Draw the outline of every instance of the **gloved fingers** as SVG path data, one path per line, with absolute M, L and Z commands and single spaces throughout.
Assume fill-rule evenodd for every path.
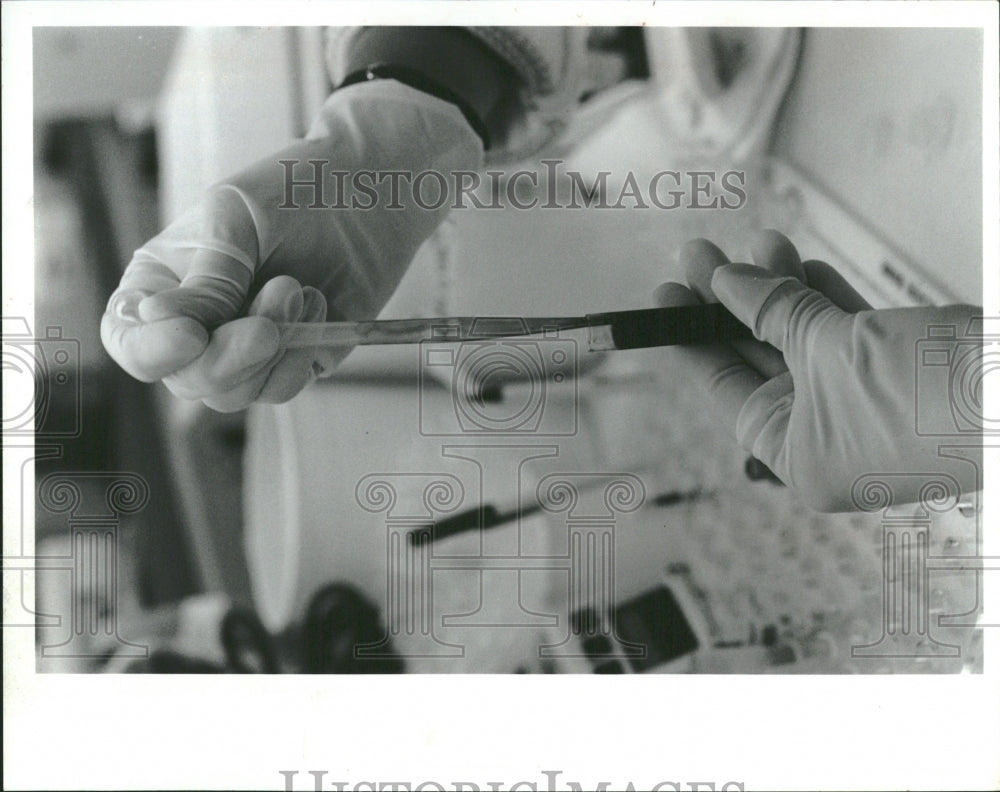
M 666 352 L 669 366 L 676 366 L 687 376 L 692 378 L 707 391 L 720 412 L 731 422 L 734 429 L 741 410 L 746 400 L 767 380 L 728 344 L 722 344 L 687 347 L 681 346 L 670 347 Z M 700 300 L 694 292 L 679 283 L 664 283 L 655 291 L 656 304 L 661 307 L 699 304 Z
M 177 316 L 188 316 L 211 330 L 239 316 L 253 277 L 252 272 L 246 265 L 215 249 L 201 248 L 193 256 L 190 271 L 178 287 L 151 295 L 139 304 L 139 316 L 144 321 L 154 321 Z
M 818 327 L 817 320 L 844 316 L 843 312 L 819 292 L 811 289 L 793 277 L 780 277 L 763 268 L 746 264 L 729 264 L 715 270 L 712 281 L 712 289 L 730 311 L 753 331 L 755 336 L 784 352 L 790 368 L 794 368 L 788 356 L 793 351 L 801 352 L 810 327 Z
M 278 276 L 266 282 L 248 309 L 249 316 L 265 318 L 275 323 L 300 322 L 305 306 L 305 296 L 299 282 L 289 276 Z M 206 406 L 221 412 L 231 412 L 244 409 L 254 402 L 260 400 L 261 394 L 279 367 L 285 372 L 288 367 L 286 363 L 289 351 L 281 349 L 279 343 L 279 348 L 269 364 L 249 373 L 247 378 L 226 392 L 212 395 L 203 399 Z
M 664 282 L 658 286 L 654 292 L 654 301 L 657 307 L 665 307 L 695 305 L 701 304 L 701 299 L 688 287 L 676 282 Z
M 680 261 L 684 268 L 686 277 L 693 291 L 705 302 L 720 302 L 712 289 L 712 278 L 716 269 L 731 263 L 725 253 L 710 241 L 703 239 L 695 239 L 685 245 L 680 251 Z M 775 230 L 767 229 L 755 234 L 751 247 L 751 255 L 756 266 L 766 269 L 778 276 L 789 276 L 805 282 L 805 273 L 797 250 L 787 237 Z
M 712 276 L 717 268 L 729 264 L 729 259 L 722 250 L 708 240 L 697 239 L 688 243 L 681 249 L 679 259 L 692 290 L 703 302 L 710 303 L 720 302 L 711 287 Z M 779 352 L 758 341 L 746 339 L 731 342 L 732 348 L 754 369 L 766 379 L 787 370 L 784 360 Z M 785 261 L 778 259 L 775 265 L 783 266 Z
M 765 229 L 755 234 L 751 243 L 751 257 L 755 265 L 764 268 L 777 275 L 793 277 L 804 282 L 805 274 L 798 251 L 787 237 L 774 229 Z M 784 357 L 780 351 L 771 345 L 747 340 L 738 340 L 732 344 L 746 358 L 751 361 L 755 368 L 768 378 L 774 377 L 788 370 Z
M 111 311 L 103 316 L 101 324 L 101 336 L 103 344 L 111 357 L 130 375 L 143 382 L 154 382 L 185 366 L 202 354 L 209 342 L 209 334 L 198 322 L 186 317 L 176 317 L 152 323 L 129 322 Z
M 248 316 L 226 323 L 213 332 L 202 355 L 176 373 L 164 378 L 164 384 L 177 396 L 188 399 L 204 399 L 221 396 L 249 382 L 265 370 L 265 377 L 260 379 L 258 391 L 266 378 L 266 371 L 273 365 L 279 350 L 279 335 L 275 323 L 264 316 Z
M 279 361 L 270 372 L 264 385 L 257 396 L 256 401 L 266 403 L 282 403 L 294 397 L 325 368 L 323 359 L 325 350 L 321 348 L 287 349 Z M 283 321 L 317 322 L 326 320 L 327 306 L 325 297 L 315 288 L 307 286 L 302 288 L 303 304 L 300 316 L 297 320 L 288 319 Z
M 858 293 L 842 275 L 826 262 L 815 260 L 810 260 L 803 263 L 806 276 L 805 281 L 810 287 L 822 293 L 842 310 L 848 313 L 855 313 L 867 310 L 871 310 L 872 306 Z
M 295 278 L 287 275 L 279 275 L 268 280 L 263 286 L 249 307 L 247 312 L 248 316 L 263 316 L 277 323 L 297 322 L 301 319 L 305 304 L 305 296 L 303 288 Z
M 154 291 L 176 286 L 178 280 L 171 270 L 154 259 L 139 252 L 128 266 L 119 287 L 110 298 L 101 323 L 101 341 L 111 357 L 131 375 L 144 382 L 155 381 L 183 367 L 199 356 L 208 344 L 208 332 L 197 322 L 189 318 L 176 316 L 150 323 L 140 321 L 138 305 Z
M 141 248 L 134 253 L 131 261 L 122 276 L 117 292 L 140 291 L 145 292 L 144 297 L 159 292 L 175 288 L 180 285 L 180 278 L 172 268 L 167 266 L 157 255 L 146 248 Z M 133 319 L 138 319 L 137 311 L 133 313 Z M 138 302 L 134 305 L 137 309 Z
M 693 293 L 698 297 L 701 302 L 710 303 L 715 303 L 719 302 L 711 287 L 712 276 L 716 268 L 730 263 L 729 259 L 724 252 L 713 243 L 705 239 L 696 239 L 688 242 L 681 249 L 679 255 L 679 262 L 684 271 L 686 279 Z
M 795 395 L 795 388 L 792 374 L 787 372 L 764 383 L 747 398 L 738 415 L 736 433 L 741 446 L 770 468 L 786 485 L 790 484 L 788 472 L 786 439 Z
M 766 229 L 755 234 L 751 243 L 751 256 L 754 264 L 768 270 L 777 275 L 793 277 L 803 282 L 807 282 L 802 262 L 797 250 L 788 238 L 776 230 Z
M 139 304 L 139 316 L 144 321 L 156 321 L 175 316 L 188 316 L 211 330 L 237 317 L 241 312 L 257 266 L 259 245 L 258 234 L 254 218 L 241 190 L 234 187 L 220 186 L 211 190 L 201 213 L 201 224 L 180 223 L 173 229 L 168 229 L 156 246 L 160 256 L 174 258 L 164 263 L 179 275 L 181 281 L 176 288 L 158 291 Z
M 268 363 L 249 373 L 247 379 L 228 391 L 219 395 L 206 397 L 201 400 L 206 406 L 218 412 L 225 413 L 237 412 L 245 409 L 258 400 L 259 394 L 273 368 L 273 363 Z

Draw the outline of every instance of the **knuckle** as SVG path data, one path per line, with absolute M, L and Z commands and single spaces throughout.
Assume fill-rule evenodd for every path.
M 260 247 L 257 230 L 247 197 L 243 191 L 232 185 L 224 183 L 219 183 L 209 188 L 206 194 L 202 219 L 204 233 L 211 238 L 220 239 L 235 245 L 249 253 L 251 258 L 256 261 Z
M 285 274 L 280 274 L 269 279 L 264 287 L 279 288 L 282 290 L 301 289 L 301 284 L 295 277 Z
M 275 323 L 265 317 L 246 317 L 231 323 L 232 330 L 228 339 L 229 345 L 228 354 L 235 360 L 242 360 L 251 361 L 251 365 L 260 362 L 273 354 L 278 349 L 278 329 Z
M 187 277 L 181 289 L 186 290 L 194 297 L 200 301 L 206 303 L 223 316 L 231 316 L 240 310 L 245 299 L 240 285 L 226 278 L 202 274 Z

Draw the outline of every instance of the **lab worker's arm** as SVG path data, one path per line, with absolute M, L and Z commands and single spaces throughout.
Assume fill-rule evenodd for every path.
M 483 116 L 490 135 L 490 144 L 485 156 L 486 164 L 515 162 L 536 155 L 549 144 L 560 139 L 578 108 L 581 95 L 588 87 L 587 49 L 586 40 L 588 29 L 582 26 L 474 27 L 463 28 L 363 27 L 329 28 L 327 38 L 327 62 L 331 80 L 335 85 L 371 61 L 394 60 L 419 54 L 419 60 L 439 76 L 449 75 L 450 86 L 468 94 L 463 85 L 473 85 L 482 98 L 488 98 L 492 103 Z M 465 60 L 469 41 L 475 42 L 503 65 L 500 84 L 490 87 L 472 79 Z M 439 36 L 466 37 L 464 47 L 438 47 Z
M 408 179 L 369 177 L 362 190 L 344 191 L 363 172 L 449 173 L 479 169 L 483 163 L 484 141 L 473 120 L 479 112 L 489 115 L 492 87 L 500 68 L 483 47 L 463 61 L 483 78 L 467 84 L 482 88 L 482 96 L 438 74 L 416 81 L 420 89 L 393 79 L 366 80 L 331 94 L 306 138 L 210 188 L 203 202 L 136 252 L 109 304 L 102 322 L 102 339 L 110 355 L 130 374 L 146 382 L 161 380 L 176 395 L 224 411 L 240 410 L 255 401 L 282 402 L 294 396 L 313 377 L 330 369 L 347 353 L 321 349 L 281 350 L 276 323 L 371 318 L 387 303 L 418 248 L 442 221 L 452 201 L 416 203 Z
M 924 368 L 920 347 L 933 340 L 946 369 L 959 364 L 974 373 L 982 368 L 982 347 L 966 334 L 982 310 L 969 305 L 874 310 L 834 269 L 820 261 L 803 262 L 788 239 L 774 231 L 761 234 L 753 248 L 754 265 L 731 262 L 721 250 L 703 239 L 688 244 L 681 255 L 690 288 L 676 283 L 663 284 L 656 294 L 661 306 L 720 301 L 754 332 L 756 339 L 722 345 L 668 350 L 672 364 L 685 366 L 714 402 L 721 417 L 730 424 L 741 446 L 763 462 L 806 503 L 819 511 L 849 511 L 867 508 L 859 482 L 878 479 L 891 486 L 895 504 L 972 492 L 981 486 L 981 435 L 956 421 L 954 398 L 976 399 L 976 394 L 952 393 L 947 380 Z M 965 460 L 941 450 L 948 444 L 965 446 Z M 934 477 L 944 485 L 924 491 Z M 948 328 L 954 331 L 950 338 L 934 332 Z

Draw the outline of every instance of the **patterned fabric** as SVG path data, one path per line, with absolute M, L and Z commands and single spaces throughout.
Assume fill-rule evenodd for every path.
M 529 28 L 497 27 L 473 27 L 466 29 L 499 56 L 520 78 L 521 84 L 514 94 L 501 103 L 495 122 L 501 131 L 494 145 L 486 154 L 486 164 L 516 161 L 536 153 L 559 138 L 565 129 L 586 86 L 586 28 L 541 27 Z M 326 52 L 327 67 L 333 84 L 338 85 L 346 75 L 351 41 L 361 28 L 328 28 Z

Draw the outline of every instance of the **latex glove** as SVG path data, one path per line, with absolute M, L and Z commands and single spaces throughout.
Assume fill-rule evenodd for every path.
M 976 346 L 962 340 L 972 318 L 982 315 L 981 309 L 965 305 L 874 310 L 836 271 L 822 261 L 802 261 L 790 241 L 775 230 L 759 234 L 751 249 L 755 265 L 730 263 L 724 253 L 705 239 L 689 243 L 680 254 L 691 289 L 676 283 L 662 284 L 655 295 L 660 306 L 720 301 L 753 331 L 756 339 L 720 345 L 671 349 L 675 362 L 687 367 L 708 392 L 726 420 L 732 425 L 740 445 L 764 463 L 807 504 L 820 511 L 844 511 L 862 508 L 852 497 L 852 485 L 864 474 L 948 471 L 966 492 L 979 486 L 974 467 L 941 457 L 937 448 L 948 439 L 917 432 L 918 402 L 926 425 L 955 426 L 947 392 L 919 390 L 918 343 L 934 324 L 956 327 L 955 351 L 976 353 Z M 897 503 L 914 502 L 920 497 L 918 475 L 895 482 Z M 956 432 L 951 439 L 971 446 L 982 439 Z
M 323 208 L 344 197 L 334 171 L 347 171 L 347 185 L 358 170 L 439 171 L 451 185 L 450 172 L 479 168 L 483 156 L 482 143 L 455 106 L 392 80 L 378 80 L 339 90 L 330 96 L 307 137 L 211 188 L 203 205 L 173 224 L 135 253 L 102 319 L 102 340 L 110 355 L 129 373 L 145 382 L 160 380 L 175 394 L 224 412 L 242 409 L 254 401 L 282 402 L 291 398 L 315 376 L 333 367 L 349 350 L 281 349 L 276 322 L 372 319 L 390 298 L 417 250 L 448 213 L 449 200 L 438 209 L 422 208 L 438 202 L 425 185 L 423 207 L 414 202 L 409 182 L 387 179 L 375 185 L 377 196 L 371 209 Z M 288 196 L 284 160 L 295 160 L 295 180 L 313 179 L 311 160 L 322 161 L 323 195 L 311 187 L 298 187 Z M 363 206 L 372 201 L 361 193 L 354 193 Z

